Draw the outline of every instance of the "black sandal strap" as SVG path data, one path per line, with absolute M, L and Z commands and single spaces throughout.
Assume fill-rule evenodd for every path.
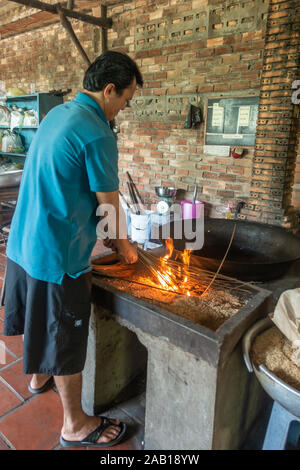
M 105 430 L 106 429 L 113 424 L 109 419 L 105 417 L 101 417 L 102 421 L 100 425 L 93 431 L 82 440 L 82 442 L 87 443 L 93 444 L 97 443 L 97 442 L 99 438 Z

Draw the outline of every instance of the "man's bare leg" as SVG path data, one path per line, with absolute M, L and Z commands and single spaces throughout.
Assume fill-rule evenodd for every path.
M 101 423 L 101 418 L 93 416 L 89 416 L 83 411 L 81 403 L 82 377 L 82 373 L 72 375 L 60 376 L 54 377 L 57 388 L 62 402 L 64 417 L 63 426 L 61 432 L 63 439 L 70 441 L 81 441 L 90 433 L 96 429 Z M 121 430 L 120 426 L 116 426 L 121 422 L 118 420 L 111 420 L 114 424 L 105 429 L 105 430 L 98 440 L 97 443 L 108 443 L 108 447 L 110 441 L 116 439 Z
M 48 381 L 51 376 L 50 375 L 42 374 L 33 374 L 33 375 L 31 379 L 30 385 L 33 389 L 37 389 L 43 386 Z

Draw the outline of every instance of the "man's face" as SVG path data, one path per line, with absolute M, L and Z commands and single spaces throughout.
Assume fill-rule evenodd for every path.
M 120 110 L 124 110 L 128 103 L 132 98 L 135 92 L 136 88 L 136 78 L 134 77 L 132 84 L 128 88 L 124 89 L 121 95 L 117 94 L 114 84 L 108 84 L 104 92 L 105 101 L 104 105 L 104 113 L 108 121 L 112 121 L 116 117 Z

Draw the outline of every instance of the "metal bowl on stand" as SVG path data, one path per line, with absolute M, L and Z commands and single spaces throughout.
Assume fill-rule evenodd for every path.
M 177 190 L 176 188 L 172 187 L 155 187 L 155 191 L 157 196 L 163 198 L 170 198 L 175 197 Z

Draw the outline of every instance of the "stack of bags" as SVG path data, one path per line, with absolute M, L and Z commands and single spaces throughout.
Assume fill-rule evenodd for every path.
M 288 290 L 282 293 L 276 306 L 274 312 L 270 317 L 282 334 L 290 341 L 292 349 L 291 361 L 297 366 L 300 367 L 300 288 Z

